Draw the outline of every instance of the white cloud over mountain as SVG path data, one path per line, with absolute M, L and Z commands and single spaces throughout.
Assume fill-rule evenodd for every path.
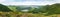
M 18 1 L 14 0 L 0 0 L 0 4 L 1 3 L 5 5 L 44 5 L 51 4 L 49 5 L 56 3 L 60 3 L 60 0 L 16 0 Z

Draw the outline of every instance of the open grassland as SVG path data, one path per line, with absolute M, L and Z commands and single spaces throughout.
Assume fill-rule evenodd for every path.
M 0 12 L 0 17 L 60 17 L 60 14 L 58 14 L 56 15 L 57 14 L 46 16 L 45 16 L 41 14 L 36 14 L 28 13 L 16 12 Z

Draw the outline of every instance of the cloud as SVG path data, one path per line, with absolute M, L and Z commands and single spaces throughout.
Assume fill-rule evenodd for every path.
M 0 2 L 5 5 L 44 5 L 51 4 L 49 5 L 56 3 L 60 3 L 60 0 L 1 0 Z
M 5 2 L 5 6 L 6 4 L 11 5 L 43 5 L 50 4 L 52 3 L 46 2 Z

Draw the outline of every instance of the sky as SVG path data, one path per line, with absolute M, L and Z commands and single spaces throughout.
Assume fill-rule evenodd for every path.
M 0 0 L 0 4 L 1 3 L 5 5 L 45 5 L 49 4 L 50 5 L 56 3 L 60 3 L 60 0 Z

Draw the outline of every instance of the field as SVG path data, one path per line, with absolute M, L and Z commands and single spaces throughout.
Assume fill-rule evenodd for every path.
M 55 13 L 55 15 L 45 16 L 42 14 L 38 14 L 26 13 L 18 12 L 20 13 L 12 12 L 0 12 L 0 17 L 53 17 L 60 17 L 60 14 L 57 14 L 57 16 L 56 15 Z

